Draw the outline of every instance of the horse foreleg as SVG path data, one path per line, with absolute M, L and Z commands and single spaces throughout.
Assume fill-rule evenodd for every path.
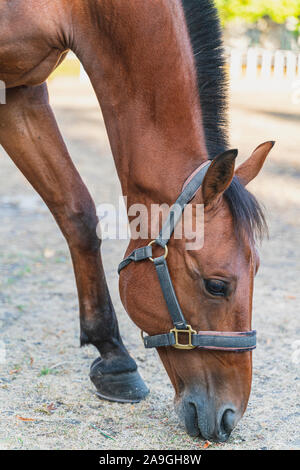
M 137 371 L 136 363 L 129 355 L 121 339 L 116 317 L 107 286 L 100 253 L 100 242 L 96 233 L 97 219 L 95 206 L 87 189 L 71 160 L 58 128 L 48 101 L 47 85 L 36 87 L 23 87 L 7 90 L 7 104 L 0 106 L 0 142 L 17 166 L 43 199 L 52 213 L 66 239 L 70 249 L 77 284 L 80 310 L 81 344 L 93 344 L 98 350 L 101 356 L 92 364 L 90 377 L 102 397 L 118 401 L 138 401 L 144 397 L 148 391 Z

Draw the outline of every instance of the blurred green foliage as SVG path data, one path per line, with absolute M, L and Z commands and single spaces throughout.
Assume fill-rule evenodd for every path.
M 222 23 L 225 24 L 231 21 L 239 18 L 249 23 L 253 23 L 266 16 L 277 23 L 284 23 L 289 18 L 295 18 L 295 29 L 298 29 L 300 14 L 300 0 L 215 0 L 221 16 Z

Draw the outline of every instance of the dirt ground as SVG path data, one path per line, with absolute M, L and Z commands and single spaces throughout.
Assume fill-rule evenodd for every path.
M 139 370 L 152 391 L 145 401 L 137 405 L 111 403 L 98 400 L 88 377 L 90 364 L 97 355 L 93 347 L 79 349 L 79 332 L 77 300 L 70 259 L 64 240 L 47 209 L 4 152 L 0 150 L 0 340 L 5 344 L 6 358 L 0 366 L 0 449 L 203 449 L 204 440 L 188 437 L 179 424 L 172 405 L 173 393 L 167 377 L 155 351 L 144 351 L 137 329 L 127 317 L 119 301 L 117 267 L 124 253 L 126 241 L 104 241 L 103 248 L 105 269 L 126 345 L 139 364 Z M 289 89 L 251 91 L 248 87 L 238 86 L 232 94 L 231 115 L 231 143 L 240 149 L 240 159 L 246 157 L 261 142 L 275 139 L 277 143 L 263 172 L 252 185 L 251 189 L 265 205 L 270 228 L 270 239 L 261 247 L 261 267 L 256 280 L 253 327 L 258 330 L 258 347 L 254 354 L 253 386 L 248 409 L 227 443 L 212 445 L 208 449 L 300 449 L 299 422 L 299 356 L 297 352 L 300 329 L 299 321 L 300 197 L 300 138 L 299 131 L 300 105 L 293 105 Z M 100 111 L 88 85 L 58 79 L 50 85 L 53 106 L 62 131 L 75 162 L 97 204 L 117 201 L 120 190 Z

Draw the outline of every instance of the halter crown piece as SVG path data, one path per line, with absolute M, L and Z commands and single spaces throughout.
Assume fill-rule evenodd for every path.
M 201 167 L 199 171 L 189 180 L 175 203 L 171 208 L 167 218 L 158 237 L 146 246 L 136 249 L 119 264 L 118 273 L 132 262 L 139 262 L 145 260 L 149 260 L 154 264 L 168 310 L 173 322 L 174 327 L 167 333 L 143 337 L 145 348 L 154 348 L 171 346 L 177 349 L 183 349 L 187 350 L 196 348 L 208 350 L 217 350 L 239 352 L 250 351 L 256 348 L 256 330 L 237 332 L 203 331 L 196 332 L 186 321 L 179 304 L 169 272 L 166 260 L 168 253 L 168 249 L 167 245 L 172 235 L 177 224 L 182 216 L 183 211 L 186 205 L 191 201 L 201 185 L 208 169 L 212 162 L 210 160 L 206 165 Z M 152 251 L 152 245 L 157 245 L 164 249 L 164 255 L 153 259 Z M 187 339 L 184 343 L 180 342 L 179 333 L 181 338 L 185 334 Z

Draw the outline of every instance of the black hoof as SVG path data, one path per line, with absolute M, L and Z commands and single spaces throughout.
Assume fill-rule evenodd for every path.
M 99 362 L 95 361 L 91 367 L 90 374 L 90 378 L 97 390 L 96 394 L 101 398 L 111 401 L 123 403 L 137 403 L 144 399 L 148 395 L 149 390 L 137 370 L 134 371 L 122 372 L 112 374 L 108 373 L 102 374 L 99 368 Z

